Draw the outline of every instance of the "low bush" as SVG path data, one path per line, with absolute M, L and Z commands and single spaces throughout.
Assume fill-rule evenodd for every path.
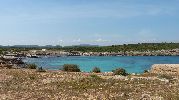
M 98 78 L 99 76 L 93 74 L 89 76 L 92 78 Z
M 144 70 L 144 73 L 149 73 L 149 71 L 148 70 Z
M 40 72 L 46 72 L 46 70 L 45 70 L 41 67 L 37 67 L 39 68 L 35 71 Z
M 125 72 L 127 71 L 126 70 L 122 68 L 118 68 L 112 71 L 114 74 L 114 75 L 118 75 L 127 76 L 129 74 Z
M 157 77 L 162 79 L 163 78 L 170 80 L 174 79 L 173 78 L 172 76 L 163 74 L 161 75 L 160 75 Z
M 30 69 L 36 69 L 38 66 L 35 64 L 27 64 L 27 68 Z
M 80 72 L 80 69 L 78 65 L 74 64 L 64 64 L 62 69 L 63 71 L 72 72 Z
M 96 73 L 100 73 L 101 72 L 100 68 L 96 67 L 94 67 L 92 71 L 92 72 Z
M 92 75 L 89 76 L 94 80 L 100 80 L 102 78 L 97 75 L 92 74 Z
M 34 76 L 30 76 L 29 78 L 30 80 L 34 80 L 36 78 Z

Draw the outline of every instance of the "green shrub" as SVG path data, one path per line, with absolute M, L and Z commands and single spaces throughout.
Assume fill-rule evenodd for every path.
M 115 75 L 120 75 L 127 76 L 129 74 L 125 72 L 127 71 L 126 70 L 122 68 L 118 68 L 112 71 L 114 74 Z
M 102 79 L 98 76 L 93 74 L 89 76 L 92 78 L 95 79 Z
M 39 68 L 35 71 L 40 72 L 46 72 L 46 70 L 45 70 L 41 67 L 37 67 Z
M 148 70 L 144 70 L 144 73 L 149 73 L 149 71 Z
M 100 73 L 101 72 L 100 68 L 96 67 L 94 67 L 92 71 L 92 72 L 96 73 Z
M 34 80 L 36 78 L 34 76 L 30 76 L 29 79 Z
M 37 65 L 35 64 L 27 64 L 27 68 L 30 69 L 36 69 L 37 67 Z
M 72 72 L 80 72 L 80 69 L 78 65 L 72 64 L 64 64 L 62 69 L 63 71 Z
M 170 80 L 174 79 L 173 78 L 172 76 L 163 74 L 161 75 L 159 75 L 158 78 L 164 78 Z

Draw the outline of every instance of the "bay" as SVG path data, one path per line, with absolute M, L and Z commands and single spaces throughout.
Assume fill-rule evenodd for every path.
M 42 67 L 45 69 L 53 70 L 57 70 L 61 69 L 64 64 L 76 64 L 80 66 L 81 71 L 88 72 L 89 72 L 95 67 L 99 67 L 102 71 L 103 72 L 110 72 L 115 69 L 118 68 L 124 68 L 129 73 L 143 73 L 144 70 L 149 70 L 153 64 L 179 64 L 179 56 L 70 56 L 68 57 L 52 57 L 30 58 L 26 58 L 25 57 L 24 62 L 29 63 L 34 63 L 41 67 Z

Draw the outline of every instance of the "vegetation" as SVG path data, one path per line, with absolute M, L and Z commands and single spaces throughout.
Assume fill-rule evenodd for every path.
M 37 67 L 39 68 L 35 71 L 40 72 L 46 72 L 46 70 L 45 70 L 41 67 Z
M 100 75 L 100 77 L 92 73 L 88 73 L 91 75 L 86 75 L 86 73 L 71 73 L 51 71 L 47 71 L 47 73 L 39 73 L 33 70 L 24 69 L 26 70 L 18 69 L 2 69 L 0 72 L 0 84 L 1 88 L 0 95 L 0 99 L 5 100 L 13 100 L 20 99 L 27 100 L 25 99 L 38 100 L 58 100 L 56 99 L 69 100 L 73 99 L 76 100 L 87 100 L 85 99 L 94 100 L 179 100 L 179 87 L 178 82 L 179 78 L 177 78 L 171 82 L 167 83 L 158 79 L 157 80 L 157 75 L 155 76 L 148 74 L 150 76 L 142 76 L 145 78 L 141 80 L 141 76 L 131 76 L 133 79 L 126 77 L 123 79 L 113 76 L 104 76 Z M 152 78 L 147 77 L 153 77 Z
M 144 73 L 149 73 L 149 71 L 148 70 L 144 70 Z
M 160 75 L 157 77 L 167 79 L 169 80 L 172 80 L 174 78 L 172 76 L 163 74 L 164 75 Z
M 92 72 L 96 73 L 100 73 L 101 71 L 99 67 L 94 67 L 92 71 Z
M 90 74 L 91 78 L 96 79 L 102 79 L 98 76 L 93 74 L 91 76 Z
M 179 48 L 179 43 L 139 43 L 137 44 L 130 44 L 118 45 L 106 46 L 92 47 L 78 46 L 64 47 L 59 49 L 69 51 L 75 51 L 90 52 L 117 52 L 121 51 L 125 53 L 127 51 L 148 51 L 163 50 L 161 49 L 166 50 Z
M 27 64 L 27 68 L 30 69 L 36 69 L 38 66 L 35 64 Z
M 2 48 L 1 50 L 0 48 L 0 54 L 4 53 L 3 52 Z
M 62 71 L 63 69 L 63 71 L 72 72 L 80 72 L 80 69 L 78 65 L 74 64 L 64 64 L 63 67 Z
M 9 51 L 7 50 L 16 51 L 14 52 L 19 51 L 26 51 L 34 49 L 38 50 L 42 50 L 40 49 L 45 48 L 49 50 L 64 50 L 69 52 L 72 51 L 90 52 L 117 52 L 121 51 L 125 53 L 127 51 L 148 51 L 163 50 L 161 49 L 166 50 L 179 48 L 179 43 L 139 43 L 137 44 L 126 44 L 120 45 L 104 46 L 90 46 L 92 47 L 88 46 L 73 46 L 63 47 L 59 46 L 45 47 L 40 46 L 32 47 L 22 47 L 8 46 L 2 47 L 4 46 L 0 46 L 0 53 L 2 53 L 2 51 Z
M 120 75 L 125 76 L 129 74 L 125 72 L 127 71 L 126 70 L 122 68 L 118 68 L 112 71 L 114 74 L 115 75 Z

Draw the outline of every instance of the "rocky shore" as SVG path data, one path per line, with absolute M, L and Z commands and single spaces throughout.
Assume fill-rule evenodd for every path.
M 76 72 L 52 71 L 48 70 L 44 70 L 39 68 L 38 71 L 35 66 L 30 66 L 30 68 L 35 68 L 33 69 L 23 68 L 18 65 L 25 64 L 21 60 L 13 56 L 7 57 L 1 57 L 0 62 L 0 100 L 24 100 L 28 99 L 33 100 L 85 100 L 141 100 L 178 100 L 179 98 L 179 67 L 177 64 L 173 65 L 169 64 L 161 64 L 153 65 L 150 71 L 145 73 L 136 75 L 137 74 L 130 74 L 126 76 L 115 75 L 113 72 L 105 73 L 98 73 Z
M 4 53 L 0 54 L 0 58 L 11 59 L 24 58 L 26 57 L 31 58 L 48 57 L 58 57 L 75 56 L 179 56 L 179 49 L 164 50 L 160 50 L 148 51 L 150 50 L 142 51 L 125 51 L 111 52 L 113 51 L 109 52 L 90 52 L 74 51 L 57 50 L 51 50 L 43 49 L 39 50 L 39 49 L 37 50 L 34 49 L 26 51 L 21 50 L 17 52 L 10 51 L 6 52 L 8 51 L 4 51 L 2 52 Z
M 179 64 L 154 64 L 151 69 L 151 73 L 163 74 L 172 75 L 179 75 Z
M 57 57 L 66 56 L 179 56 L 179 49 L 164 50 L 148 51 L 127 51 L 123 52 L 125 51 L 113 52 L 89 52 L 73 51 L 68 52 L 66 51 L 51 50 L 47 50 L 41 49 L 43 50 L 33 50 L 22 52 L 20 52 L 26 56 L 30 55 L 33 56 L 31 55 L 44 56 L 59 56 Z
M 156 74 L 146 73 L 139 75 L 134 75 L 122 76 L 103 73 L 99 73 L 97 74 L 93 73 L 73 72 L 54 71 L 38 72 L 36 70 L 26 69 L 0 69 L 0 100 L 24 100 L 28 99 L 33 100 L 85 100 L 139 100 L 179 100 L 179 76 L 171 76 L 170 78 L 165 76 L 160 76 Z

